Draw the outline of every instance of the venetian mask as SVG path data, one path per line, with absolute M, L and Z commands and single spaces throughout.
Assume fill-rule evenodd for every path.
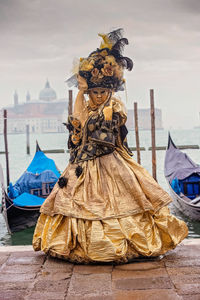
M 110 90 L 109 89 L 101 88 L 94 88 L 89 90 L 89 95 L 90 99 L 93 103 L 95 105 L 100 105 L 105 102 L 108 98 L 110 94 Z

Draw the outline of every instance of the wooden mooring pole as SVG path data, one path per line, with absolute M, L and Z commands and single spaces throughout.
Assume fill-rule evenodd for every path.
M 26 147 L 27 153 L 29 156 L 30 152 L 30 136 L 29 125 L 26 125 Z
M 9 167 L 8 149 L 7 133 L 7 110 L 4 110 L 4 137 L 5 149 L 6 161 L 6 165 L 7 181 L 7 187 L 8 187 L 10 182 Z
M 71 115 L 72 114 L 73 100 L 72 90 L 69 90 L 69 95 L 68 110 L 68 115 Z
M 140 155 L 140 148 L 139 137 L 138 122 L 138 115 L 137 104 L 138 103 L 134 102 L 134 115 L 135 127 L 135 131 L 136 145 L 137 157 L 137 161 L 140 165 L 141 162 Z
M 154 100 L 154 91 L 152 88 L 150 91 L 150 103 L 151 111 L 151 129 L 152 147 L 152 175 L 155 180 L 157 180 L 156 171 L 156 150 L 155 133 L 155 117 Z

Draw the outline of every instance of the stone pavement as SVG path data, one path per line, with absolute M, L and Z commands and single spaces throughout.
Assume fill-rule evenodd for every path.
M 185 241 L 174 250 L 167 253 L 165 257 L 160 260 L 138 261 L 122 265 L 76 265 L 56 259 L 50 258 L 40 252 L 34 253 L 31 246 L 0 247 L 0 300 L 30 300 L 35 299 L 74 300 L 78 299 L 99 300 L 127 300 L 131 299 L 136 300 L 195 300 L 200 299 L 200 239 L 194 239 Z

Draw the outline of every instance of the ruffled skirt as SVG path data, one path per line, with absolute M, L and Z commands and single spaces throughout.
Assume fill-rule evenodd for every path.
M 158 185 L 144 168 L 136 163 L 125 151 L 119 149 L 113 153 L 82 163 L 83 172 L 78 179 L 75 175 L 76 164 L 69 164 L 62 176 L 68 177 L 68 185 L 62 189 L 56 184 L 52 192 L 41 208 L 41 213 L 36 226 L 33 241 L 33 248 L 37 251 L 41 250 L 51 255 L 75 262 L 85 263 L 94 262 L 126 262 L 131 259 L 141 256 L 158 256 L 176 247 L 188 234 L 187 226 L 184 222 L 171 215 L 167 206 L 171 201 L 170 196 Z
M 74 218 L 61 215 L 56 215 L 52 217 L 47 215 L 41 214 L 36 227 L 33 242 L 33 246 L 36 251 L 41 250 L 53 256 L 65 259 L 70 261 L 82 263 L 97 262 L 109 262 L 111 261 L 126 262 L 131 259 L 140 256 L 145 256 L 147 257 L 160 255 L 176 247 L 187 235 L 187 227 L 185 223 L 169 213 L 168 207 L 164 207 L 154 215 L 148 212 L 140 213 L 133 216 L 123 217 L 125 218 L 93 221 Z

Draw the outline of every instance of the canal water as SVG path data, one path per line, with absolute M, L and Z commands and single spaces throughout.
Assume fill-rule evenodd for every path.
M 67 149 L 67 145 L 68 133 L 53 133 L 51 134 L 32 134 L 30 137 L 30 142 L 31 155 L 26 155 L 26 134 L 8 135 L 9 160 L 10 168 L 10 179 L 13 184 L 18 179 L 25 170 L 33 158 L 35 151 L 36 141 L 37 139 L 42 150 L 57 149 Z M 34 227 L 26 230 L 10 235 L 8 234 L 4 220 L 2 215 L 0 213 L 0 245 L 27 245 L 31 244 Z M 190 130 L 172 130 L 171 135 L 176 145 L 200 145 L 200 129 L 192 129 Z M 140 131 L 140 146 L 145 147 L 146 151 L 141 151 L 141 163 L 151 174 L 151 153 L 148 149 L 151 145 L 151 131 Z M 200 222 L 195 222 L 190 220 L 184 216 L 174 207 L 172 202 L 170 206 L 171 212 L 186 222 L 189 228 L 189 234 L 188 238 L 200 238 Z M 156 151 L 157 163 L 157 176 L 159 184 L 168 192 L 168 188 L 164 176 L 164 165 L 165 151 Z M 69 157 L 69 153 L 62 153 L 56 154 L 51 153 L 46 155 L 53 159 L 60 170 L 63 171 L 67 165 Z M 156 131 L 156 146 L 166 146 L 168 139 L 168 132 L 165 130 Z M 200 149 L 188 149 L 183 151 L 188 154 L 196 163 L 200 163 Z M 135 136 L 134 131 L 129 131 L 128 137 L 129 145 L 135 147 Z M 6 170 L 5 155 L 1 154 L 0 157 L 0 162 L 3 168 L 4 178 L 6 174 Z M 4 151 L 4 145 L 3 136 L 0 134 L 0 151 Z M 137 160 L 137 155 L 135 151 L 134 153 L 133 159 Z

